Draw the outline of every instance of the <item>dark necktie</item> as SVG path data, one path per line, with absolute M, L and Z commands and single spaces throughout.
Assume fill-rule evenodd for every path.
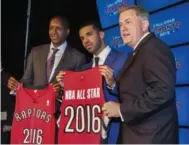
M 52 48 L 53 52 L 49 58 L 48 57 L 47 64 L 47 69 L 46 67 L 47 71 L 46 69 L 47 73 L 47 79 L 48 81 L 51 74 L 54 63 L 55 59 L 55 55 L 56 53 L 59 49 Z
M 95 67 L 99 65 L 99 59 L 101 58 L 97 57 L 96 57 L 94 58 L 95 62 Z

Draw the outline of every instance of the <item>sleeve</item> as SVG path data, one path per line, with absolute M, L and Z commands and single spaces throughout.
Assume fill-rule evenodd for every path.
M 127 102 L 122 102 L 120 106 L 120 110 L 122 115 L 123 115 L 124 121 L 126 123 L 128 123 L 133 120 L 142 118 L 149 115 L 153 112 L 158 110 L 164 106 L 166 105 L 167 106 L 170 101 L 175 99 L 174 90 L 175 92 L 175 85 L 176 75 L 175 62 L 170 51 L 166 50 L 168 49 L 163 47 L 160 48 L 156 46 L 157 47 L 153 49 L 149 49 L 147 53 L 148 55 L 144 56 L 143 77 L 148 86 L 144 92 L 140 94 L 141 95 L 136 98 L 136 97 L 127 96 L 131 94 L 123 94 L 123 97 L 126 97 L 131 99 Z
M 26 68 L 24 72 L 24 74 L 21 80 L 21 82 L 29 84 L 32 84 L 33 82 L 33 57 L 34 49 L 32 49 L 28 57 L 27 62 Z

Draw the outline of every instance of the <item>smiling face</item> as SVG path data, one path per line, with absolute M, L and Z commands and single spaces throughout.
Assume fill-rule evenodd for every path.
M 121 36 L 123 40 L 124 43 L 132 47 L 136 47 L 135 46 L 142 36 L 147 32 L 148 32 L 148 28 L 149 24 L 147 20 L 143 20 L 138 16 L 136 15 L 136 11 L 132 9 L 131 9 L 124 11 L 120 13 L 119 20 L 120 30 Z
M 69 29 L 66 29 L 63 23 L 64 22 L 60 20 L 62 19 L 56 18 L 55 18 L 51 20 L 49 26 L 49 36 L 54 46 L 58 46 L 62 44 L 66 39 L 69 33 Z

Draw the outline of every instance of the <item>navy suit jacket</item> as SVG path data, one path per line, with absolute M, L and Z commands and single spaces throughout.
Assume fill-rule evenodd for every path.
M 118 72 L 122 69 L 123 65 L 127 58 L 127 53 L 118 52 L 117 50 L 113 49 L 112 48 L 106 59 L 104 65 L 106 65 L 113 69 L 114 71 L 114 75 L 116 79 L 118 75 Z M 118 140 L 120 127 L 120 120 L 118 119 L 114 119 L 112 118 L 109 124 L 108 139 L 108 144 L 116 144 Z M 108 90 L 107 85 L 105 81 L 104 82 L 104 93 L 105 101 L 112 101 L 119 102 L 118 96 L 113 95 L 109 89 Z M 82 70 L 87 69 L 93 68 L 92 67 L 92 60 L 90 63 L 83 66 Z

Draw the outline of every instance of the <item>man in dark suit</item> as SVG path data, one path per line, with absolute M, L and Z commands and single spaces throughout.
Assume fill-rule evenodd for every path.
M 141 7 L 137 6 L 130 6 L 126 5 L 120 9 L 119 23 L 121 35 L 124 43 L 130 46 L 134 49 L 133 53 L 129 56 L 127 61 L 124 65 L 122 70 L 120 71 L 117 82 L 118 91 L 118 95 L 120 99 L 120 103 L 110 102 L 104 103 L 103 110 L 106 115 L 110 117 L 121 117 L 122 119 L 121 136 L 120 143 L 137 144 L 139 143 L 144 144 L 167 144 L 165 143 L 174 144 L 178 143 L 178 123 L 176 107 L 175 94 L 176 71 L 174 58 L 168 46 L 154 35 L 153 33 L 148 32 L 149 27 L 148 12 Z
M 104 39 L 104 33 L 96 22 L 87 22 L 80 27 L 79 34 L 80 38 L 84 47 L 89 53 L 93 55 L 93 57 L 92 61 L 88 64 L 84 65 L 81 70 L 89 69 L 96 66 L 97 65 L 102 65 L 98 67 L 101 73 L 104 77 L 105 78 L 104 85 L 104 96 L 106 101 L 112 101 L 119 102 L 117 97 L 111 94 L 109 90 L 113 84 L 109 84 L 109 75 L 117 77 L 118 72 L 119 72 L 127 58 L 127 53 L 122 53 L 110 48 L 109 46 L 105 44 Z M 109 131 L 104 134 L 102 134 L 102 143 L 116 144 L 118 139 L 120 126 L 120 122 L 118 120 L 114 119 L 110 119 L 110 121 L 108 126 L 108 130 Z M 57 77 L 58 82 L 60 82 L 63 78 L 63 76 L 64 72 L 62 70 Z

